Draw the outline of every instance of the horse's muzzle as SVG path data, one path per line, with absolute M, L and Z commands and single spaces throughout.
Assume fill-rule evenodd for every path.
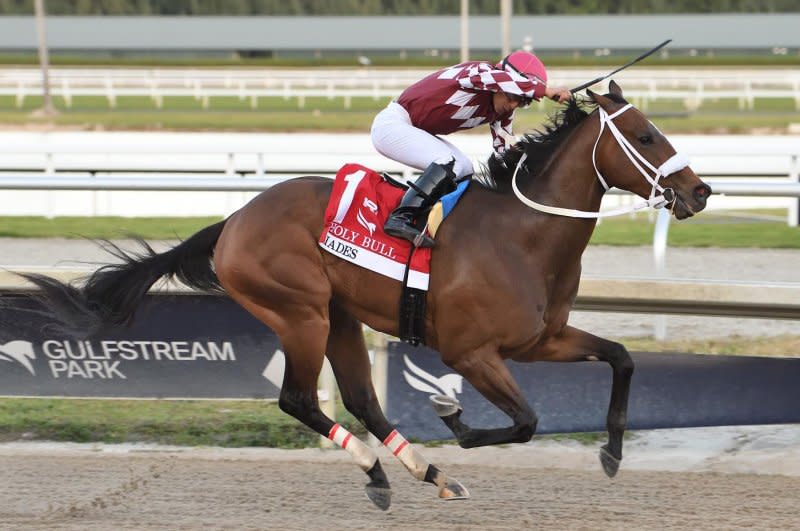
M 710 186 L 704 183 L 702 183 L 696 187 L 693 192 L 693 197 L 694 199 L 700 207 L 699 209 L 695 209 L 696 212 L 705 208 L 708 197 L 712 194 L 712 190 Z
M 711 189 L 706 183 L 701 183 L 694 188 L 691 193 L 691 197 L 686 197 L 678 194 L 672 206 L 673 213 L 678 220 L 686 219 L 703 210 L 706 206 L 708 197 L 713 193 Z

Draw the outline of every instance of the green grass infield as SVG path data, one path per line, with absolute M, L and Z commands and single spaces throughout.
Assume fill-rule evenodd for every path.
M 162 107 L 157 107 L 155 101 L 146 97 L 117 97 L 113 107 L 105 97 L 73 97 L 69 106 L 60 96 L 53 99 L 59 113 L 54 116 L 42 116 L 32 113 L 43 105 L 41 96 L 26 97 L 20 107 L 13 96 L 0 96 L 0 124 L 9 127 L 32 127 L 92 130 L 197 131 L 201 130 L 281 132 L 346 131 L 367 133 L 376 113 L 385 107 L 390 98 L 361 97 L 352 99 L 319 97 L 297 98 L 267 97 L 258 98 L 210 97 L 205 107 L 202 100 L 191 97 L 164 97 Z M 678 100 L 634 101 L 666 134 L 710 133 L 786 132 L 792 124 L 800 124 L 800 112 L 792 98 L 756 98 L 753 109 L 742 110 L 735 99 L 705 101 L 698 109 L 687 109 L 685 102 Z M 520 134 L 541 128 L 548 115 L 558 108 L 553 102 L 544 102 L 518 112 L 515 117 L 515 132 Z M 470 132 L 476 134 L 488 134 L 488 125 Z
M 670 222 L 668 244 L 675 247 L 776 248 L 800 249 L 800 228 L 787 226 L 785 210 L 762 210 L 753 212 L 704 212 L 688 220 Z M 220 220 L 216 217 L 182 218 L 70 217 L 0 217 L 0 237 L 33 238 L 88 238 L 117 239 L 135 235 L 150 240 L 185 238 L 202 228 Z M 646 213 L 640 213 L 633 217 L 625 216 L 604 220 L 597 225 L 590 243 L 600 245 L 637 246 L 652 244 L 654 227 L 653 216 Z

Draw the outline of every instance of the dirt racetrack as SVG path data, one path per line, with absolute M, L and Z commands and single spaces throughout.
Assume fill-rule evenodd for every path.
M 555 529 L 559 530 L 632 529 L 728 530 L 733 529 L 800 529 L 798 453 L 794 448 L 744 453 L 724 448 L 716 458 L 691 460 L 687 455 L 659 451 L 666 465 L 650 469 L 635 460 L 613 480 L 606 478 L 595 461 L 595 448 L 524 445 L 467 451 L 454 447 L 422 449 L 426 456 L 460 480 L 471 490 L 471 500 L 446 502 L 438 499 L 434 487 L 417 482 L 393 459 L 381 450 L 380 456 L 393 485 L 393 505 L 387 513 L 375 509 L 362 492 L 366 477 L 341 450 L 191 449 L 120 448 L 112 446 L 29 446 L 18 444 L 0 446 L 0 530 L 190 530 L 232 529 L 302 530 L 377 529 L 410 530 L 429 529 Z

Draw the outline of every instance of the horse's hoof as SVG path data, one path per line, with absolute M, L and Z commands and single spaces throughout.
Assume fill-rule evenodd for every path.
M 444 395 L 432 395 L 429 397 L 438 416 L 444 417 L 459 413 L 462 411 L 459 401 L 454 398 Z
M 449 501 L 450 500 L 461 500 L 470 498 L 470 493 L 460 482 L 452 478 L 447 478 L 446 483 L 439 489 L 439 497 Z
M 609 451 L 607 445 L 601 446 L 599 457 L 604 471 L 609 478 L 613 478 L 617 474 L 621 460 L 613 456 Z
M 380 509 L 384 511 L 388 510 L 391 504 L 391 489 L 387 487 L 379 487 L 368 485 L 365 486 L 365 491 L 368 498 Z

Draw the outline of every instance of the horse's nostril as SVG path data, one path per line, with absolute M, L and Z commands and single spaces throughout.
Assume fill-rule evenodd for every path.
M 694 190 L 694 196 L 696 200 L 703 201 L 709 196 L 711 195 L 712 191 L 710 187 L 706 184 L 702 184 L 697 186 Z

